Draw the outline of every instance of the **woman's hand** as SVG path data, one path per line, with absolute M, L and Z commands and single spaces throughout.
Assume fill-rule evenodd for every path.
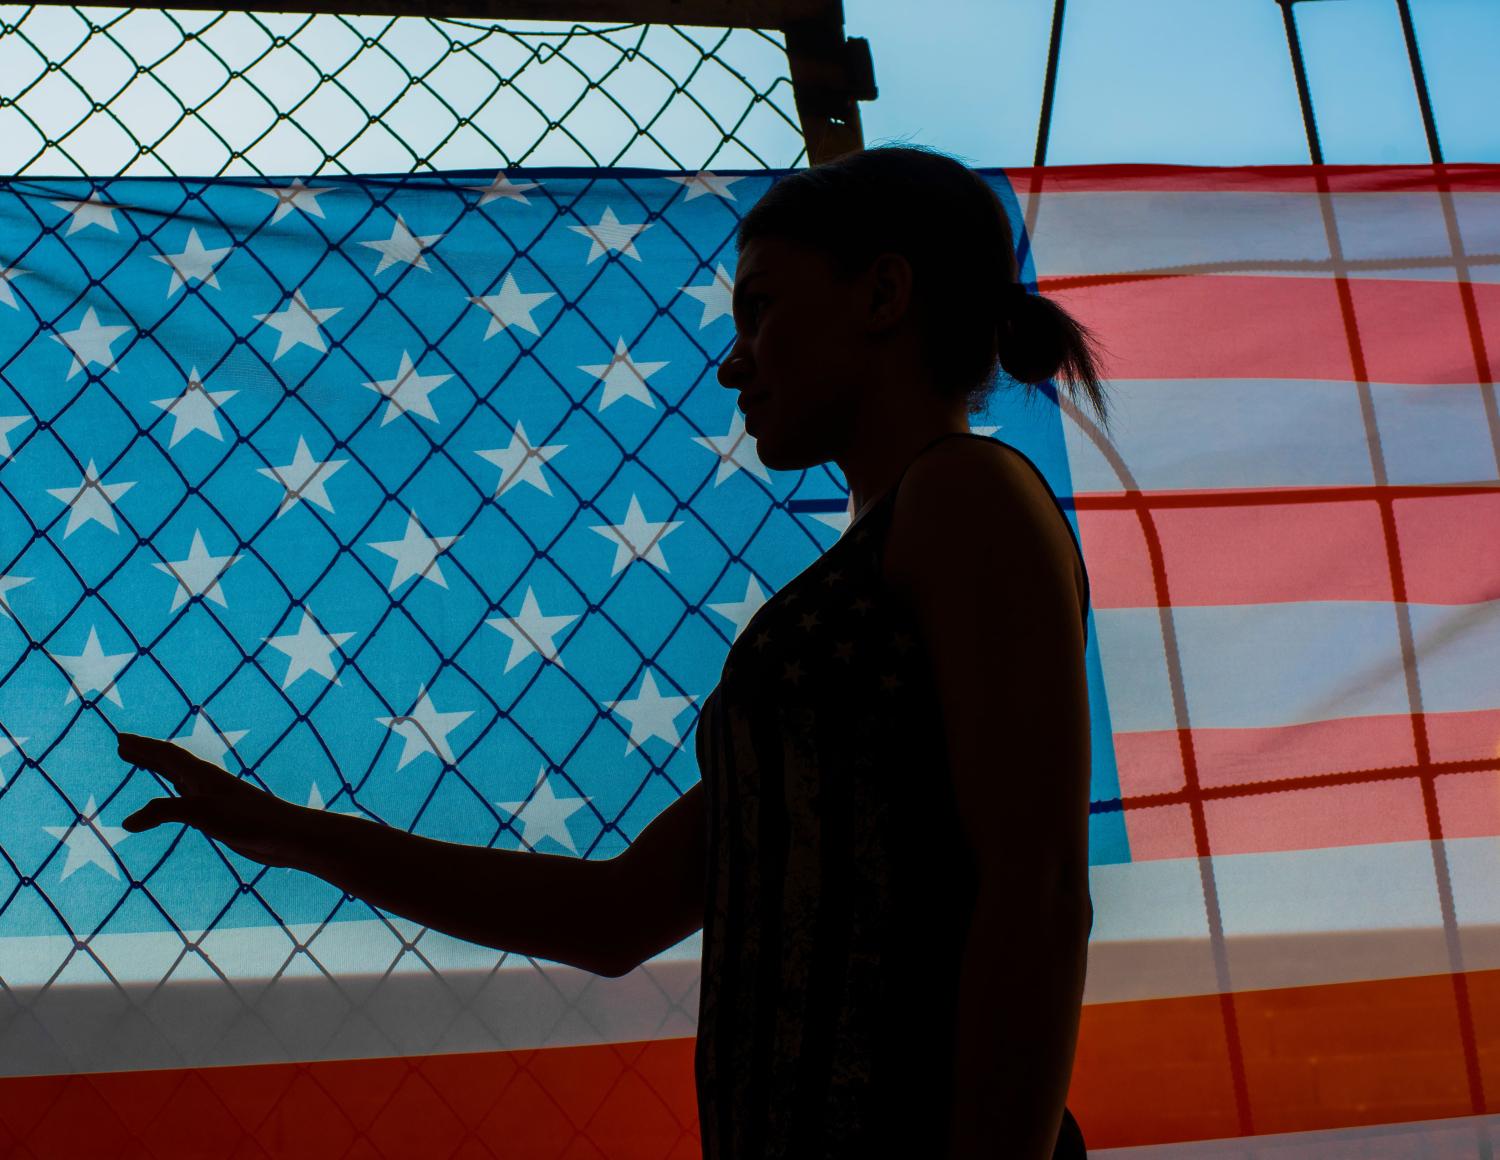
M 180 796 L 154 799 L 122 821 L 123 829 L 137 833 L 163 823 L 187 823 L 245 857 L 273 866 L 291 866 L 300 844 L 306 810 L 257 788 L 171 742 L 119 731 L 117 753 L 124 760 L 167 777 Z

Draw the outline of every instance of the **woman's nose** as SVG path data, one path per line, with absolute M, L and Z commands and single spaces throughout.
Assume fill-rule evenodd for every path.
M 729 356 L 722 360 L 717 370 L 717 378 L 722 386 L 731 389 L 738 389 L 746 380 L 749 360 L 741 353 L 736 350 L 731 352 Z

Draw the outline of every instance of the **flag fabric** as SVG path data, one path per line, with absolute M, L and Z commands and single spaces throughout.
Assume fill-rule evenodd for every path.
M 1093 585 L 1095 631 L 1093 892 L 1096 914 L 1074 1091 L 1090 1144 L 1140 1145 L 1149 1156 L 1487 1156 L 1500 1104 L 1500 927 L 1500 421 L 1494 384 L 1500 340 L 1500 166 L 1216 168 L 1125 166 L 1009 172 L 1016 189 L 1036 190 L 1029 237 L 1042 288 L 1098 330 L 1106 343 L 1119 412 L 1110 442 L 1070 411 L 1063 422 L 1068 476 Z M 1222 1146 L 1163 1146 L 1174 1141 L 1248 1137 Z
M 129 834 L 119 822 L 165 787 L 115 757 L 114 730 L 166 737 L 283 798 L 452 841 L 589 858 L 614 857 L 698 778 L 691 730 L 739 628 L 849 525 L 849 497 L 836 467 L 770 472 L 713 371 L 732 343 L 733 227 L 779 173 L 538 169 L 371 177 L 9 180 L 0 186 L 0 773 L 0 1150 L 7 1155 L 471 1155 L 687 1157 L 699 1152 L 691 1059 L 698 990 L 697 935 L 618 980 L 467 943 L 381 911 L 302 871 L 260 866 L 180 826 Z M 1040 467 L 1076 526 L 1090 575 L 1091 887 L 1096 913 L 1070 1104 L 1094 1153 L 1175 1157 L 1479 1156 L 1500 1127 L 1500 810 L 1500 166 L 1430 167 L 1075 167 L 983 171 L 1010 213 L 1026 279 L 1095 329 L 1107 349 L 1112 432 L 1067 399 L 1002 390 L 973 427 L 1018 446 Z

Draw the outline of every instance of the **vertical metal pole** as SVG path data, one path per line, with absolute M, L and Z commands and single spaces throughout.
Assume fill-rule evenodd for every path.
M 1050 124 L 1054 98 L 1064 16 L 1065 0 L 1055 0 L 1051 25 L 1049 46 L 1034 161 L 1034 169 L 1026 194 L 1021 236 L 1015 240 L 1020 272 L 1024 273 L 1030 254 L 1030 241 L 1036 226 L 1036 219 L 1041 201 L 1042 169 L 1045 165 L 1050 136 Z
M 1434 163 L 1441 164 L 1443 160 L 1439 139 L 1419 54 L 1414 27 L 1410 12 L 1408 0 L 1397 0 L 1411 69 L 1418 98 L 1431 159 Z
M 1323 159 L 1299 41 L 1292 10 L 1293 0 L 1277 0 L 1281 8 L 1289 49 L 1291 55 L 1311 161 L 1315 164 L 1322 165 Z
M 1038 168 L 1045 165 L 1050 133 L 1050 127 L 1064 14 L 1065 0 L 1055 0 L 1051 26 L 1050 39 L 1034 164 Z

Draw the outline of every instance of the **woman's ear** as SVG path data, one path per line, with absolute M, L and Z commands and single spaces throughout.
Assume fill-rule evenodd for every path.
M 913 275 L 911 265 L 904 255 L 894 252 L 885 252 L 875 258 L 867 275 L 870 288 L 871 324 L 878 330 L 883 331 L 900 323 L 909 313 L 912 303 Z

